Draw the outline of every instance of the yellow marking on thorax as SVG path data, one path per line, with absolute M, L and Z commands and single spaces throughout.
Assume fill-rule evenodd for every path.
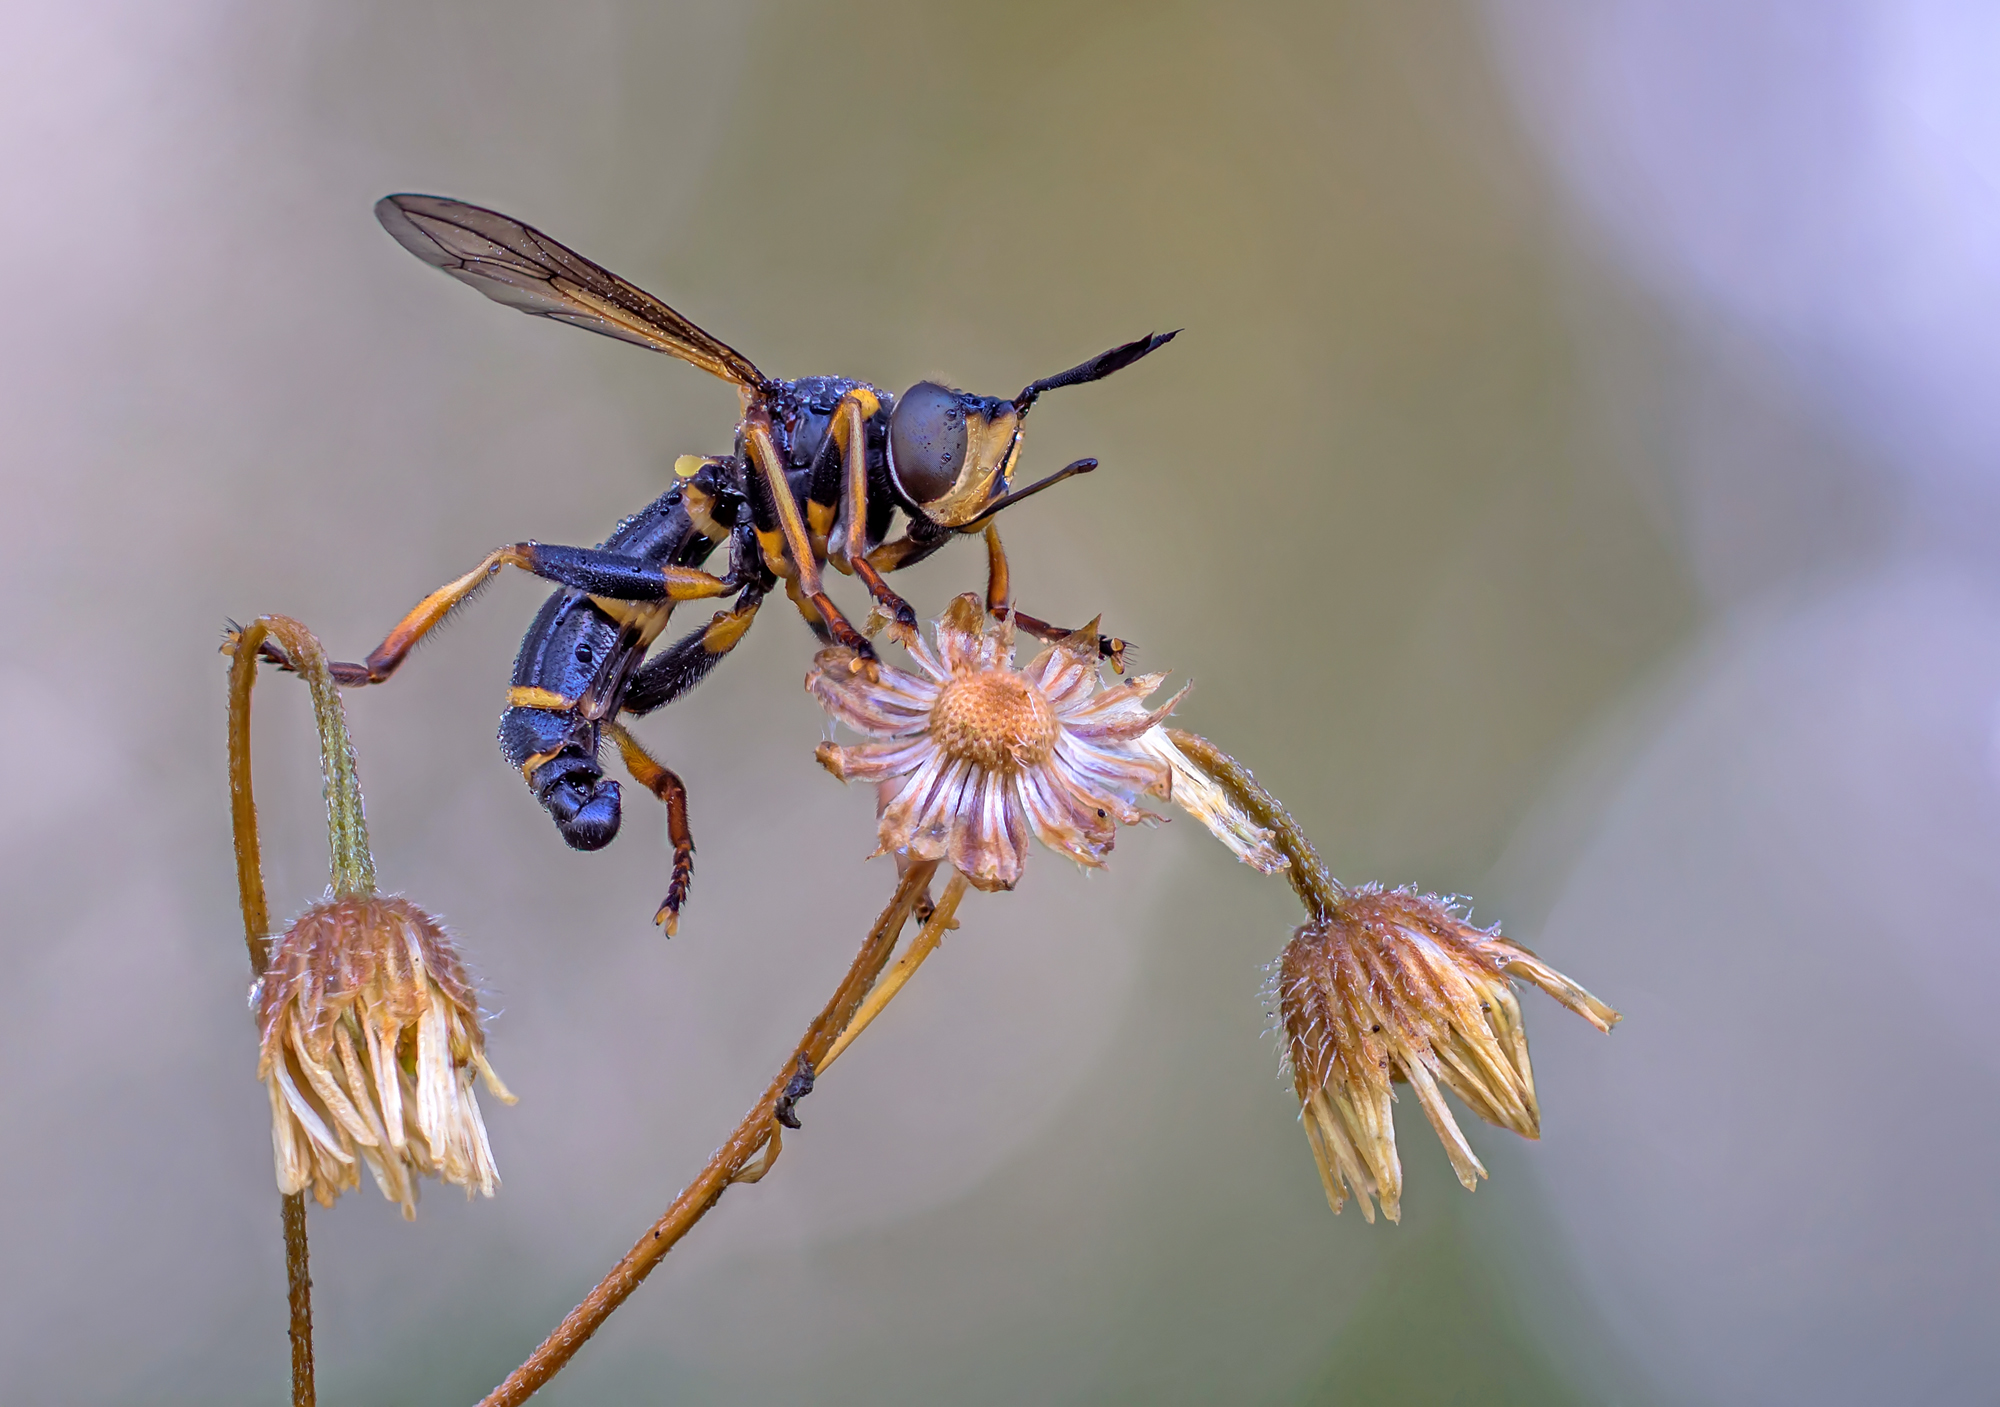
M 808 528 L 817 549 L 823 549 L 826 538 L 833 525 L 838 505 L 834 504 L 823 504 L 809 500 L 806 506 Z
M 729 540 L 730 530 L 722 526 L 712 515 L 714 497 L 690 484 L 683 487 L 682 502 L 695 528 L 709 541 L 720 544 Z
M 766 565 L 774 574 L 789 580 L 797 577 L 797 567 L 790 560 L 785 548 L 784 536 L 779 529 L 757 530 L 756 534 Z
M 785 578 L 785 590 L 788 597 L 809 625 L 821 625 L 825 623 L 824 618 L 816 606 L 804 594 L 798 583 L 796 573 Z
M 828 541 L 837 513 L 837 505 L 824 505 L 808 500 L 805 505 L 809 541 L 816 563 L 828 563 Z M 848 570 L 845 563 L 840 563 L 841 570 Z

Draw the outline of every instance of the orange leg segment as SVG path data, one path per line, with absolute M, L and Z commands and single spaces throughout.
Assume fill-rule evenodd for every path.
M 1011 605 L 1011 585 L 1006 555 L 995 523 L 988 521 L 984 530 L 988 559 L 987 608 L 990 614 L 1000 618 L 1008 613 Z M 1073 632 L 1014 609 L 1013 619 L 1017 628 L 1037 638 L 1051 642 L 1066 638 Z M 1100 635 L 1098 641 L 1099 656 L 1111 663 L 1115 673 L 1124 674 L 1124 655 L 1131 645 L 1123 639 Z
M 333 662 L 330 667 L 336 682 L 347 687 L 382 683 L 392 676 L 416 645 L 492 579 L 503 567 L 513 566 L 558 583 L 614 599 L 682 601 L 723 595 L 734 589 L 729 582 L 699 569 L 651 563 L 603 551 L 523 542 L 496 549 L 470 572 L 424 597 L 394 628 L 362 664 Z M 276 663 L 286 663 L 276 653 L 269 654 Z
M 800 594 L 816 609 L 836 643 L 855 651 L 857 669 L 876 658 L 868 640 L 848 621 L 825 592 L 818 563 L 798 501 L 792 491 L 772 436 L 768 415 L 760 410 L 745 418 L 743 433 L 750 456 L 775 506 L 787 564 L 794 568 Z
M 607 720 L 601 728 L 618 746 L 623 762 L 633 779 L 653 793 L 666 806 L 668 838 L 673 850 L 673 866 L 668 893 L 654 916 L 669 938 L 676 933 L 680 910 L 691 886 L 694 853 L 685 787 L 678 775 L 652 757 L 626 727 Z

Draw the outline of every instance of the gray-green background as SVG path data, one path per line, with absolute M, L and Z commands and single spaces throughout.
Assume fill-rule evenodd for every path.
M 1981 163 L 1995 34 L 1956 7 L 1617 4 L 855 5 L 91 2 L 12 5 L 0 76 L 8 309 L 1 394 L 11 620 L 1 696 L 8 1020 L 0 1026 L 0 1400 L 14 1403 L 279 1401 L 285 1373 L 277 1204 L 233 897 L 222 764 L 222 621 L 282 610 L 355 658 L 421 594 L 508 540 L 592 542 L 663 488 L 675 455 L 728 448 L 734 393 L 667 359 L 504 312 L 416 263 L 368 215 L 386 191 L 455 194 L 523 217 L 659 294 L 778 374 L 847 373 L 893 389 L 931 375 L 995 395 L 1155 327 L 1187 331 L 1143 366 L 1036 410 L 1023 472 L 1095 454 L 1103 469 L 1008 515 L 1018 592 L 1032 610 L 1106 624 L 1194 688 L 1180 719 L 1231 747 L 1289 802 L 1341 876 L 1452 891 L 1628 1014 L 1610 1039 L 1528 994 L 1545 1139 L 1472 1131 L 1493 1178 L 1467 1197 L 1413 1107 L 1403 1107 L 1404 1224 L 1327 1213 L 1278 1063 L 1261 989 L 1295 911 L 1187 821 L 1125 836 L 1102 875 L 1038 852 L 1018 893 L 971 900 L 960 932 L 813 1098 L 771 1179 L 732 1194 L 546 1395 L 558 1403 L 1586 1403 L 1971 1401 L 1995 1373 L 1992 1042 L 2000 613 L 1989 475 L 1994 186 Z M 813 645 L 780 602 L 708 687 L 640 729 L 688 779 L 701 855 L 693 900 L 671 944 L 647 924 L 667 871 L 657 818 L 641 804 L 607 853 L 569 853 L 491 743 L 509 660 L 541 589 L 503 581 L 383 688 L 349 696 L 382 879 L 450 921 L 485 982 L 493 1059 L 522 1102 L 487 1112 L 505 1188 L 475 1205 L 434 1187 L 410 1226 L 370 1189 L 312 1217 L 323 1402 L 470 1402 L 500 1377 L 650 1221 L 761 1089 L 892 883 L 871 849 L 871 800 L 812 765 L 826 723 L 799 687 Z M 297 686 L 269 677 L 256 698 L 273 907 L 296 912 L 325 880 L 316 755 Z M 904 579 L 926 615 L 984 571 L 967 544 Z

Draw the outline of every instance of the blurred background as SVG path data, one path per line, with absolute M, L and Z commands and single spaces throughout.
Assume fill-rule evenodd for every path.
M 1289 802 L 1342 877 L 1451 890 L 1627 1014 L 1609 1039 L 1528 993 L 1545 1138 L 1471 1131 L 1493 1178 L 1468 1197 L 1406 1099 L 1402 1226 L 1327 1213 L 1260 991 L 1296 911 L 1189 822 L 1127 834 L 1102 875 L 1039 854 L 1015 895 L 973 899 L 960 932 L 811 1100 L 773 1178 L 730 1197 L 546 1394 L 555 1403 L 1946 1403 L 1983 1399 L 2000 1369 L 1993 921 L 2000 899 L 2000 395 L 2000 19 L 1970 0 L 1661 0 L 1171 5 L 91 1 L 12 5 L 0 62 L 10 634 L 5 710 L 8 1018 L 0 1034 L 0 1400 L 11 1403 L 280 1401 L 286 1372 L 278 1209 L 233 893 L 223 770 L 223 620 L 282 610 L 358 658 L 415 599 L 505 541 L 593 542 L 665 487 L 675 455 L 728 449 L 734 393 L 685 366 L 492 306 L 397 249 L 369 214 L 386 191 L 449 193 L 520 216 L 661 295 L 780 375 L 846 373 L 894 390 L 929 375 L 997 395 L 1148 329 L 1187 328 L 1166 353 L 1037 409 L 1023 472 L 1095 454 L 1104 468 L 1008 516 L 1019 591 L 1037 612 L 1106 624 L 1195 688 L 1180 719 L 1234 750 Z M 871 798 L 812 765 L 825 721 L 799 688 L 812 641 L 780 603 L 708 687 L 640 728 L 691 786 L 701 867 L 678 939 L 649 926 L 667 874 L 660 823 L 640 804 L 610 851 L 569 853 L 491 741 L 511 657 L 543 588 L 503 580 L 395 680 L 349 698 L 382 878 L 456 927 L 496 1009 L 488 1049 L 521 1103 L 488 1113 L 505 1189 L 490 1203 L 434 1188 L 411 1226 L 369 1188 L 312 1217 L 324 1401 L 469 1403 L 500 1378 L 650 1221 L 763 1087 L 893 883 L 871 848 Z M 259 775 L 274 910 L 296 913 L 325 883 L 324 831 L 304 692 L 270 675 L 257 695 Z M 925 614 L 982 578 L 968 544 L 903 583 Z

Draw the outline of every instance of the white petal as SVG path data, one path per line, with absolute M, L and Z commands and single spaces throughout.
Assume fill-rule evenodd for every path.
M 1422 1058 L 1416 1057 L 1399 1062 L 1416 1093 L 1422 1108 L 1444 1146 L 1460 1181 L 1467 1190 L 1476 1189 L 1478 1179 L 1487 1175 L 1445 1103 L 1441 1092 Z
M 287 1061 L 281 1057 L 273 1063 L 273 1077 L 282 1091 L 288 1108 L 320 1151 L 341 1163 L 352 1163 L 354 1159 L 302 1095 L 291 1078 Z
M 299 1067 L 332 1119 L 360 1144 L 365 1146 L 377 1142 L 368 1122 L 340 1088 L 331 1072 L 311 1057 L 299 1026 L 295 1024 L 290 1028 L 291 1044 L 298 1057 Z
M 370 1065 L 375 1078 L 378 1104 L 390 1146 L 400 1153 L 407 1141 L 407 1121 L 396 1049 L 401 1030 L 378 1017 L 364 1018 L 364 1030 L 368 1041 Z

